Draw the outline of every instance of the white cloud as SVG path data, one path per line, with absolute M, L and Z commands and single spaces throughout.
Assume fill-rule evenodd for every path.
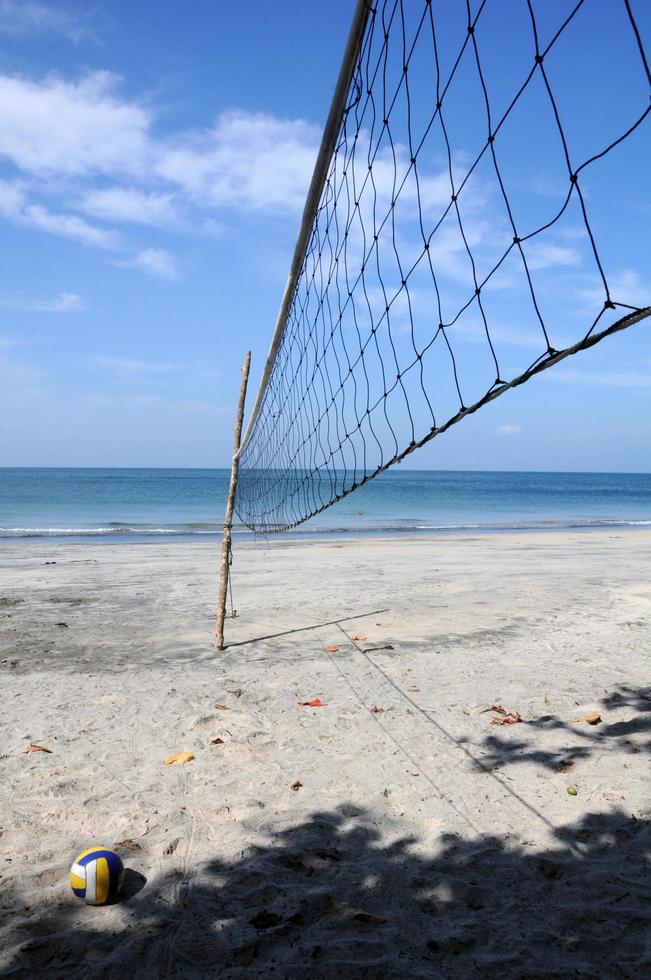
M 164 249 L 158 248 L 151 248 L 140 252 L 133 258 L 115 263 L 126 268 L 138 268 L 155 277 L 170 280 L 176 280 L 179 275 L 176 259 L 171 253 Z
M 0 0 L 0 31 L 9 34 L 23 34 L 41 31 L 51 34 L 60 34 L 77 44 L 84 36 L 92 36 L 85 26 L 81 23 L 77 14 L 74 15 L 60 8 L 26 0 Z
M 256 211 L 290 210 L 299 211 L 303 206 L 320 139 L 319 128 L 300 120 L 294 121 L 280 119 L 266 114 L 231 111 L 220 115 L 212 129 L 202 133 L 187 133 L 169 145 L 160 147 L 157 170 L 160 177 L 179 186 L 197 202 L 222 208 Z
M 634 269 L 627 268 L 606 275 L 612 300 L 632 306 L 644 307 L 651 304 L 651 288 Z M 606 297 L 602 281 L 595 278 L 594 285 L 576 290 L 576 294 L 580 300 L 586 304 L 586 311 L 594 315 L 595 310 L 602 307 Z
M 92 363 L 99 366 L 117 370 L 124 373 L 131 374 L 149 373 L 158 374 L 165 374 L 175 372 L 181 369 L 183 366 L 175 363 L 163 362 L 154 362 L 122 357 L 106 356 L 98 356 L 93 359 Z
M 544 269 L 559 266 L 577 266 L 581 264 L 581 254 L 577 249 L 546 242 L 536 242 L 532 243 L 524 243 L 523 247 L 527 260 L 530 269 Z
M 501 344 L 543 352 L 546 346 L 543 332 L 533 324 L 524 324 L 520 327 L 501 323 L 499 324 L 491 324 L 489 330 L 492 341 Z M 487 344 L 486 330 L 482 321 L 463 318 L 448 329 L 448 334 L 451 339 L 458 337 L 471 343 L 482 344 Z
M 156 226 L 172 225 L 178 218 L 173 196 L 168 193 L 147 193 L 132 187 L 111 187 L 89 191 L 76 205 L 78 209 L 103 220 L 119 222 L 133 222 Z
M 127 386 L 137 381 L 139 392 L 145 384 L 148 388 L 162 386 L 166 393 L 180 383 L 191 383 L 196 386 L 209 382 L 211 389 L 213 381 L 223 378 L 223 370 L 217 366 L 206 366 L 205 362 L 153 361 L 129 357 L 98 355 L 86 362 L 89 366 L 99 368 L 121 379 Z
M 150 144 L 151 113 L 139 105 L 121 100 L 114 94 L 118 79 L 107 71 L 97 71 L 86 75 L 74 84 L 52 75 L 39 82 L 5 75 L 0 77 L 0 154 L 13 162 L 16 167 L 29 174 L 86 175 L 126 173 L 144 175 Z
M 116 251 L 120 246 L 115 231 L 102 229 L 92 225 L 77 216 L 54 212 L 39 204 L 33 204 L 25 207 L 19 217 L 20 222 L 43 231 L 78 240 L 82 244 Z
M 22 312 L 79 312 L 84 310 L 85 306 L 80 296 L 74 293 L 63 292 L 53 300 L 27 300 L 7 298 L 0 299 L 0 306 L 6 308 Z
M 188 132 L 171 139 L 156 139 L 152 132 L 153 114 L 149 108 L 118 96 L 118 77 L 104 70 L 86 73 L 76 83 L 53 75 L 37 81 L 0 74 L 0 153 L 27 175 L 87 178 L 128 176 L 133 180 L 173 185 L 202 207 L 236 208 L 254 211 L 301 210 L 320 141 L 320 128 L 300 120 L 283 120 L 267 114 L 236 111 L 221 113 L 209 130 Z M 172 215 L 171 198 L 168 192 L 129 188 L 97 190 L 82 198 L 81 207 L 101 218 L 152 223 Z
M 0 180 L 0 213 L 6 217 L 14 218 L 18 216 L 25 202 L 25 192 L 21 183 L 16 181 L 13 182 Z
M 0 180 L 0 214 L 19 224 L 64 237 L 75 239 L 85 245 L 114 250 L 120 247 L 118 236 L 114 231 L 99 228 L 76 216 L 53 211 L 41 204 L 29 203 L 25 185 L 19 181 L 9 182 Z
M 519 434 L 522 430 L 520 425 L 514 424 L 504 424 L 499 426 L 498 426 L 495 432 L 500 435 L 512 435 Z

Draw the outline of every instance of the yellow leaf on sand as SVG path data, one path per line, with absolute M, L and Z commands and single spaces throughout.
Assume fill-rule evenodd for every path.
M 367 640 L 367 639 L 366 635 L 359 634 L 357 635 L 352 636 L 352 640 L 358 642 L 362 642 Z
M 35 743 L 31 743 L 25 750 L 26 753 L 36 753 L 34 752 L 50 753 L 51 755 L 52 750 L 44 746 Z
M 587 716 L 573 720 L 573 723 L 581 723 L 585 722 L 591 725 L 595 725 L 599 724 L 603 720 L 599 714 L 592 714 Z
M 165 760 L 164 764 L 169 765 L 177 763 L 181 764 L 189 762 L 195 758 L 194 754 L 191 752 L 180 752 L 170 756 Z

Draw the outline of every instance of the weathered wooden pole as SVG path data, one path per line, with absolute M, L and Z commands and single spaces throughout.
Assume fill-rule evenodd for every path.
M 219 591 L 217 605 L 217 612 L 215 636 L 215 643 L 217 650 L 224 650 L 224 625 L 230 566 L 232 523 L 239 468 L 239 460 L 238 453 L 240 446 L 247 386 L 251 356 L 249 351 L 245 358 L 242 368 L 242 379 L 234 433 L 233 448 L 233 455 L 223 530 Z

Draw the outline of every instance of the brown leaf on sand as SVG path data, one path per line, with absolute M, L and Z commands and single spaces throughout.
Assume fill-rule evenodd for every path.
M 177 763 L 182 764 L 189 762 L 195 758 L 194 753 L 185 751 L 187 752 L 180 752 L 172 755 L 165 759 L 164 764 L 169 765 Z
M 383 713 L 385 709 L 382 708 L 375 705 L 369 709 L 373 713 Z
M 28 747 L 24 751 L 28 753 L 42 752 L 51 754 L 52 750 L 44 746 L 34 743 L 30 743 Z
M 328 704 L 321 702 L 320 698 L 315 698 L 311 700 L 303 702 L 299 702 L 299 706 L 318 707 L 324 707 Z
M 121 841 L 114 843 L 114 847 L 118 848 L 124 851 L 138 851 L 142 850 L 142 845 L 136 841 L 130 838 L 128 838 Z
M 291 784 L 291 788 L 293 791 L 297 791 L 301 788 L 303 787 L 303 783 L 298 779 Z
M 494 711 L 502 715 L 507 715 L 508 713 L 504 707 L 500 705 L 493 705 L 479 712 L 480 714 L 489 712 Z
M 545 704 L 549 704 L 550 702 L 546 694 L 544 697 L 544 702 Z
M 580 718 L 573 720 L 573 723 L 581 723 L 585 722 L 593 726 L 601 723 L 602 719 L 600 714 L 590 714 L 590 715 Z
M 553 768 L 553 772 L 557 774 L 562 773 L 568 770 L 574 765 L 574 760 L 568 759 L 560 762 L 557 767 Z
M 224 740 L 219 737 L 215 737 L 217 738 L 212 739 L 210 743 L 212 745 L 217 745 L 224 744 Z
M 519 713 L 511 714 L 513 713 L 504 714 L 504 717 L 495 717 L 491 718 L 490 723 L 494 725 L 509 725 L 524 722 Z
M 229 710 L 229 706 L 219 703 L 215 703 L 213 706 L 214 709 L 221 710 Z
M 326 653 L 334 653 L 339 651 L 339 648 L 336 646 L 325 646 L 324 649 Z
M 362 634 L 352 635 L 352 640 L 358 642 L 363 642 L 367 640 L 367 636 Z

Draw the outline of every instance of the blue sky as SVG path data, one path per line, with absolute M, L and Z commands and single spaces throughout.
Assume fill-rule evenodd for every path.
M 58 4 L 0 0 L 0 232 L 4 259 L 0 284 L 0 465 L 214 466 L 228 463 L 240 365 L 246 349 L 253 350 L 251 404 L 271 337 L 307 187 L 347 33 L 353 3 L 303 4 L 290 0 L 242 5 L 208 2 Z M 499 399 L 410 458 L 409 466 L 453 468 L 648 470 L 651 457 L 651 325 L 647 321 Z M 580 55 L 561 51 L 554 69 L 576 155 L 589 154 L 593 134 L 626 121 L 635 105 L 644 107 L 645 86 L 621 23 L 624 3 L 586 0 Z M 604 244 L 607 275 L 624 302 L 651 303 L 650 208 L 646 171 L 651 150 L 648 122 L 618 159 L 595 172 L 586 191 Z M 599 291 L 575 217 L 571 216 L 536 252 L 547 312 L 560 340 L 577 339 Z M 515 198 L 532 211 L 559 194 L 549 140 L 534 104 L 520 120 L 508 172 Z M 528 350 L 516 293 L 506 281 L 492 309 L 506 364 L 515 371 Z M 504 0 L 483 41 L 496 52 L 491 79 L 497 93 L 503 80 L 501 50 L 517 60 L 521 0 Z M 459 87 L 454 141 L 459 160 L 473 151 L 475 93 L 470 78 Z M 478 249 L 487 248 L 495 219 L 487 176 L 474 225 Z M 471 378 L 479 352 L 472 322 L 459 339 Z M 632 5 L 651 48 L 651 8 L 640 0 Z M 455 244 L 439 252 L 440 267 L 455 281 Z M 548 6 L 550 22 L 570 6 L 556 0 Z M 434 196 L 440 164 L 432 157 L 429 177 Z M 423 65 L 422 100 L 430 98 Z

